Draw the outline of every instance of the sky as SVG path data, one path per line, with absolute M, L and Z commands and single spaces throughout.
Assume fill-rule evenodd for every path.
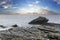
M 60 0 L 0 0 L 0 14 L 31 14 L 35 13 L 40 14 L 60 14 Z

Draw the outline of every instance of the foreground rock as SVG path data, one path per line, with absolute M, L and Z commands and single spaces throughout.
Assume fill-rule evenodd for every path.
M 31 24 L 46 24 L 48 21 L 48 19 L 44 17 L 39 17 L 35 19 L 28 23 Z
M 2 31 L 0 31 L 0 38 L 3 40 L 60 40 L 60 29 L 59 31 L 60 27 L 56 26 L 58 27 L 53 26 L 41 25 L 39 26 L 33 26 L 30 28 L 17 27 L 12 28 L 8 30 Z

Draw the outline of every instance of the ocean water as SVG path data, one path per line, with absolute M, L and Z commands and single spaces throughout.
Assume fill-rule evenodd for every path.
M 60 23 L 60 15 L 0 15 L 0 25 L 3 25 L 9 28 L 12 27 L 10 26 L 16 24 L 20 26 L 20 27 L 24 26 L 23 27 L 29 26 L 29 24 L 28 23 L 32 20 L 40 16 L 43 16 L 49 19 L 48 23 L 49 22 L 56 23 Z M 1 28 L 0 26 L 0 30 L 4 30 Z

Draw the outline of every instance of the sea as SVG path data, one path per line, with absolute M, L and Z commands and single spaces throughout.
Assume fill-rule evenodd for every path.
M 56 23 L 60 24 L 60 15 L 0 15 L 0 25 L 2 25 L 6 27 L 7 28 L 4 28 L 0 27 L 0 30 L 6 30 L 13 27 L 10 27 L 15 24 L 16 24 L 20 27 L 28 27 L 33 26 L 28 24 L 28 23 L 33 20 L 39 17 L 40 16 L 46 17 L 46 18 L 50 20 L 48 22 L 52 23 Z

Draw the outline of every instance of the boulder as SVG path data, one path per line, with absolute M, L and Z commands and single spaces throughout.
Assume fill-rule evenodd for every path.
M 42 16 L 39 17 L 35 19 L 28 23 L 31 24 L 46 24 L 48 21 L 48 19 L 44 17 L 40 17 Z
M 1 25 L 0 26 L 1 28 L 5 28 L 5 26 Z
M 18 27 L 18 25 L 16 24 L 14 25 L 11 26 L 13 27 Z

